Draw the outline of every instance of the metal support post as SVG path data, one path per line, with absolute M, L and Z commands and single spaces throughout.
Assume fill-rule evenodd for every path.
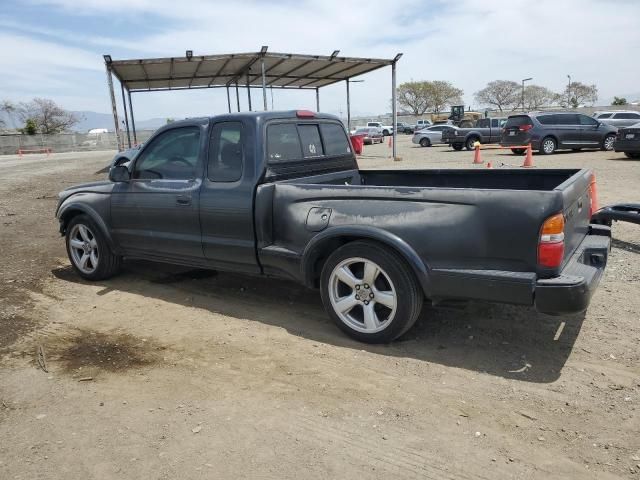
M 126 131 L 127 135 L 128 148 L 131 148 L 132 144 L 131 143 L 131 138 L 130 134 L 128 117 L 127 108 L 127 104 L 125 98 L 125 93 L 124 86 L 121 82 L 121 87 L 122 101 L 125 120 Z
M 246 79 L 246 84 L 248 100 L 248 108 L 251 113 L 252 110 L 251 96 L 250 85 L 249 76 L 249 72 L 247 72 Z
M 319 92 L 319 88 L 316 88 L 316 111 L 319 112 L 320 112 L 320 105 Z
M 392 155 L 394 160 L 398 159 L 397 158 L 397 115 L 396 82 L 396 60 L 392 64 L 392 129 L 393 127 L 392 140 L 393 143 L 392 148 Z
M 230 94 L 229 87 L 227 84 L 226 89 L 228 105 L 228 112 L 231 113 L 231 107 Z
M 129 108 L 129 113 L 131 117 L 131 122 L 132 126 L 133 134 L 134 145 L 137 145 L 137 136 L 134 117 L 133 109 L 132 107 L 131 92 L 127 89 Z
M 116 138 L 118 151 L 121 151 L 122 149 L 120 138 L 120 128 L 118 122 L 118 117 L 115 96 L 113 85 L 113 81 L 111 69 L 110 65 L 107 64 L 106 69 L 107 78 L 112 110 L 114 121 Z
M 237 112 L 240 112 L 240 107 L 239 90 L 238 83 L 236 80 L 235 87 L 236 96 L 237 106 Z
M 349 79 L 346 79 L 346 89 L 347 109 L 347 129 L 350 134 L 351 128 L 351 121 L 350 102 Z
M 267 111 L 268 109 L 267 100 L 266 85 L 265 66 L 264 59 L 264 55 L 261 59 L 261 64 L 262 82 L 263 102 L 264 106 L 264 110 Z

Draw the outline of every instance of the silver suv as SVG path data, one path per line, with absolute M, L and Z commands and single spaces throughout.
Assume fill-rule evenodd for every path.
M 633 125 L 640 122 L 640 112 L 634 111 L 622 111 L 619 110 L 615 111 L 607 111 L 595 112 L 592 117 L 596 119 L 600 122 L 618 127 L 625 127 Z

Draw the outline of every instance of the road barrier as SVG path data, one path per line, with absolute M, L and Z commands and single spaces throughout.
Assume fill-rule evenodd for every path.
M 518 149 L 522 149 L 526 151 L 525 159 L 522 165 L 523 168 L 530 168 L 535 166 L 533 160 L 532 152 L 532 148 L 530 143 L 526 145 L 509 146 L 491 145 L 483 145 L 478 142 L 474 142 L 474 153 L 473 164 L 480 164 L 484 163 L 481 154 L 481 149 L 488 149 L 493 150 L 508 149 L 513 150 Z M 488 161 L 487 168 L 492 168 L 491 162 Z
M 17 154 L 21 157 L 26 153 L 46 153 L 48 157 L 52 152 L 52 148 L 33 148 L 31 149 L 19 149 L 17 150 Z

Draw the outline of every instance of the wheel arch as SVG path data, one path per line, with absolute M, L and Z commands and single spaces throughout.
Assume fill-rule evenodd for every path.
M 106 224 L 100 215 L 95 210 L 85 203 L 75 202 L 70 202 L 61 206 L 57 213 L 60 225 L 60 234 L 65 235 L 69 222 L 75 217 L 79 215 L 86 214 L 97 224 L 112 250 L 116 251 L 116 246 Z
M 353 241 L 362 240 L 370 240 L 392 249 L 404 259 L 416 278 L 423 292 L 428 295 L 429 289 L 429 279 L 428 268 L 412 247 L 399 237 L 389 232 L 374 227 L 360 226 L 333 227 L 312 238 L 304 251 L 301 264 L 301 276 L 306 286 L 317 289 L 323 266 L 330 255 L 338 248 Z

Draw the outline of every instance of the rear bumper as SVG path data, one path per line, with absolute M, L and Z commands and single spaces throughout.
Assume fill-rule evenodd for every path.
M 595 225 L 592 229 L 599 234 L 587 235 L 564 268 L 559 276 L 553 278 L 537 280 L 535 290 L 535 307 L 540 312 L 553 315 L 557 315 L 584 311 L 588 307 L 590 300 L 598 285 L 606 265 L 610 248 L 610 228 Z
M 586 309 L 603 273 L 607 260 L 610 247 L 610 228 L 602 225 L 592 225 L 590 233 L 583 240 L 558 276 L 546 279 L 539 279 L 535 272 L 518 272 L 495 270 L 437 269 L 431 271 L 431 292 L 424 292 L 435 302 L 450 299 L 474 299 L 495 302 L 534 306 L 539 311 L 546 314 L 557 315 L 579 312 Z
M 617 140 L 614 144 L 614 150 L 617 152 L 628 152 L 635 153 L 640 152 L 640 140 L 634 140 L 636 141 L 628 140 Z
M 500 141 L 500 145 L 504 147 L 517 147 L 526 145 L 531 143 L 532 150 L 539 150 L 540 146 L 540 139 L 534 138 L 530 138 L 526 140 L 521 140 L 511 139 L 507 136 L 503 136 Z

